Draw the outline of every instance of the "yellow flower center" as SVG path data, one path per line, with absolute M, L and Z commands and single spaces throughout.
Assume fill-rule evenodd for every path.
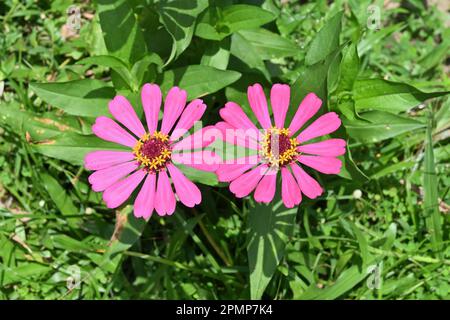
M 298 155 L 297 148 L 299 144 L 296 138 L 290 138 L 290 134 L 289 129 L 285 128 L 279 128 L 273 127 L 266 130 L 263 140 L 261 144 L 261 154 L 262 158 L 269 166 L 273 168 L 277 168 L 288 165 L 290 163 L 295 160 Z
M 152 135 L 147 133 L 142 137 L 140 139 L 133 148 L 133 152 L 137 161 L 150 172 L 154 173 L 165 169 L 166 165 L 171 159 L 172 151 L 168 135 L 158 131 L 155 131 Z

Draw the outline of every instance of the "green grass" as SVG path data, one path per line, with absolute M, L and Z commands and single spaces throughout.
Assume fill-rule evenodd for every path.
M 345 127 L 351 138 L 348 145 L 354 162 L 370 180 L 317 176 L 326 191 L 320 198 L 311 201 L 305 198 L 290 220 L 284 216 L 283 245 L 267 258 L 275 263 L 272 275 L 260 268 L 249 268 L 263 256 L 251 239 L 256 231 L 269 243 L 278 229 L 274 220 L 272 230 L 259 217 L 271 217 L 272 212 L 254 211 L 251 200 L 236 200 L 225 186 L 201 185 L 203 203 L 193 210 L 179 205 L 173 217 L 160 218 L 155 213 L 148 223 L 134 220 L 130 205 L 115 211 L 107 209 L 99 195 L 90 190 L 87 180 L 88 172 L 81 167 L 77 150 L 71 150 L 70 135 L 79 134 L 78 143 L 89 143 L 92 119 L 49 104 L 31 83 L 60 82 L 83 79 L 111 80 L 111 69 L 101 64 L 77 64 L 82 58 L 107 54 L 94 4 L 86 1 L 78 3 L 84 15 L 80 36 L 64 39 L 61 29 L 67 19 L 66 9 L 72 1 L 6 1 L 0 3 L 0 89 L 4 87 L 0 100 L 0 299 L 241 299 L 259 297 L 273 299 L 450 299 L 449 200 L 449 158 L 450 96 L 444 96 L 407 106 L 404 98 L 396 102 L 403 120 L 388 133 L 386 127 L 374 134 L 363 126 L 360 141 L 351 135 L 353 126 Z M 423 92 L 449 91 L 449 14 L 432 6 L 424 7 L 421 1 L 405 1 L 382 11 L 381 29 L 375 32 L 365 29 L 366 1 L 339 1 L 330 7 L 323 0 L 299 5 L 294 0 L 282 5 L 277 1 L 266 1 L 262 7 L 270 12 L 280 7 L 281 16 L 266 27 L 289 42 L 276 43 L 286 51 L 272 51 L 279 56 L 268 62 L 266 49 L 254 46 L 264 59 L 243 57 L 244 48 L 232 46 L 227 76 L 233 85 L 205 97 L 209 107 L 205 122 L 215 123 L 218 109 L 228 100 L 241 99 L 243 88 L 254 82 L 283 81 L 291 84 L 300 74 L 314 76 L 315 71 L 304 71 L 305 65 L 330 56 L 322 42 L 310 55 L 306 54 L 318 32 L 337 11 L 345 7 L 340 44 L 356 42 L 360 59 L 346 55 L 348 66 L 358 65 L 355 77 L 350 67 L 344 67 L 347 78 L 378 78 L 412 85 Z M 218 67 L 223 64 L 224 54 L 210 59 L 206 48 L 214 44 L 196 34 L 185 50 L 172 55 L 171 44 L 157 39 L 171 39 L 170 34 L 154 34 L 152 41 L 160 46 L 149 48 L 162 57 L 173 77 L 185 66 L 203 63 Z M 329 106 L 337 105 L 340 114 L 353 114 L 354 106 L 345 109 L 346 94 L 330 93 Z M 151 31 L 152 12 L 137 6 L 140 27 Z M 62 155 L 56 156 L 46 142 L 55 140 L 69 145 Z M 374 273 L 367 272 L 371 266 L 377 266 L 380 276 L 377 288 L 372 287 Z M 143 80 L 156 74 L 139 75 L 135 70 L 123 76 Z M 70 279 L 81 279 L 80 287 L 70 288 Z M 294 57 L 289 48 L 293 42 L 298 48 Z M 238 81 L 231 69 L 244 75 Z M 177 51 L 184 45 L 180 39 L 176 44 Z M 258 279 L 269 284 L 258 288 Z M 217 73 L 217 81 L 223 80 L 222 73 Z M 218 45 L 227 48 L 226 39 Z M 253 35 L 245 31 L 240 37 Z

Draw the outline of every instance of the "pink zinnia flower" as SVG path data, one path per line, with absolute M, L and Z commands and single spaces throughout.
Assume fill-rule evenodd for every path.
M 224 122 L 220 122 L 215 126 L 227 137 L 225 140 L 244 147 L 258 150 L 257 154 L 222 163 L 216 173 L 220 182 L 230 182 L 230 191 L 240 198 L 247 196 L 255 189 L 254 195 L 255 201 L 266 203 L 271 202 L 275 195 L 278 171 L 281 172 L 281 196 L 286 207 L 291 208 L 300 203 L 302 199 L 302 193 L 310 198 L 315 198 L 322 194 L 322 189 L 318 182 L 302 169 L 302 164 L 325 174 L 339 174 L 342 165 L 341 161 L 335 157 L 345 154 L 346 141 L 342 139 L 329 139 L 324 141 L 305 144 L 309 140 L 332 133 L 340 127 L 341 122 L 337 114 L 333 112 L 326 113 L 319 117 L 306 128 L 298 133 L 302 126 L 315 115 L 321 106 L 322 102 L 314 93 L 309 93 L 300 104 L 289 126 L 285 128 L 285 119 L 290 101 L 290 86 L 276 83 L 271 89 L 270 100 L 274 117 L 273 126 L 265 96 L 262 87 L 258 84 L 249 87 L 247 93 L 249 104 L 255 116 L 263 130 L 262 134 L 237 103 L 229 102 L 220 111 L 220 115 Z M 237 133 L 230 140 L 229 133 L 233 131 Z M 245 137 L 242 130 L 246 130 Z
M 203 129 L 181 140 L 180 139 L 202 116 L 205 111 L 206 106 L 201 99 L 195 99 L 186 106 L 187 92 L 176 87 L 170 88 L 164 103 L 164 112 L 161 125 L 158 130 L 158 118 L 162 101 L 162 95 L 159 86 L 154 84 L 144 84 L 141 93 L 141 98 L 147 124 L 147 131 L 141 122 L 132 106 L 124 96 L 116 96 L 109 104 L 110 113 L 123 127 L 113 120 L 105 116 L 98 117 L 92 128 L 93 133 L 101 139 L 120 144 L 130 148 L 130 151 L 94 151 L 85 156 L 85 167 L 90 170 L 97 170 L 88 177 L 94 191 L 103 193 L 103 199 L 109 208 L 116 208 L 126 201 L 142 181 L 144 181 L 134 203 L 134 215 L 138 217 L 149 218 L 154 210 L 160 215 L 170 215 L 174 212 L 176 205 L 176 195 L 183 204 L 189 207 L 193 207 L 201 202 L 201 194 L 199 188 L 185 176 L 175 164 L 182 163 L 197 169 L 208 171 L 216 171 L 218 166 L 211 161 L 205 163 L 204 159 L 215 155 L 202 149 L 213 141 L 205 141 L 202 136 Z M 175 193 L 172 189 L 172 182 L 175 189 Z

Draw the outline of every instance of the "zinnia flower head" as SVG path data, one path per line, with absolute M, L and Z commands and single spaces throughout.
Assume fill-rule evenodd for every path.
M 89 176 L 89 181 L 94 191 L 103 193 L 103 199 L 109 208 L 115 208 L 123 204 L 143 181 L 142 187 L 137 195 L 134 204 L 134 215 L 138 217 L 149 218 L 154 210 L 160 215 L 170 215 L 174 212 L 176 205 L 176 195 L 183 204 L 189 207 L 193 207 L 201 202 L 201 194 L 199 188 L 183 174 L 176 164 L 180 163 L 198 169 L 208 171 L 217 171 L 217 166 L 214 161 L 203 161 L 215 156 L 212 152 L 208 152 L 202 149 L 213 141 L 203 139 L 202 133 L 207 127 L 192 134 L 183 139 L 183 135 L 201 118 L 206 109 L 206 105 L 199 99 L 195 99 L 186 106 L 187 93 L 175 86 L 169 90 L 164 103 L 164 112 L 160 127 L 158 124 L 158 118 L 162 101 L 162 94 L 158 85 L 152 84 L 144 84 L 141 93 L 141 99 L 147 125 L 147 131 L 129 101 L 124 96 L 116 96 L 109 104 L 109 111 L 118 123 L 112 119 L 105 116 L 98 117 L 92 128 L 93 133 L 101 139 L 119 144 L 128 147 L 130 151 L 106 151 L 102 150 L 91 152 L 85 156 L 85 168 L 96 171 Z M 171 188 L 173 183 L 175 191 Z
M 307 173 L 302 167 L 304 165 L 325 174 L 337 174 L 341 171 L 342 162 L 336 157 L 345 154 L 346 141 L 342 139 L 331 139 L 307 144 L 311 140 L 332 133 L 340 127 L 341 121 L 336 113 L 330 112 L 321 115 L 306 128 L 302 128 L 320 109 L 322 102 L 314 93 L 309 93 L 300 104 L 290 124 L 286 127 L 285 120 L 290 102 L 290 86 L 282 84 L 276 84 L 271 87 L 270 98 L 274 123 L 270 116 L 267 101 L 261 85 L 257 84 L 249 87 L 247 93 L 249 104 L 263 132 L 249 119 L 240 106 L 233 102 L 229 102 L 220 111 L 220 116 L 225 121 L 215 124 L 225 137 L 227 141 L 248 148 L 258 150 L 257 154 L 252 155 L 222 163 L 216 173 L 220 182 L 230 182 L 230 191 L 240 198 L 247 196 L 254 190 L 254 198 L 257 202 L 270 203 L 274 197 L 276 190 L 278 172 L 281 172 L 281 197 L 286 207 L 291 208 L 299 204 L 302 200 L 302 193 L 310 198 L 315 198 L 322 194 L 322 189 L 318 182 Z M 235 136 L 230 138 L 229 131 L 235 131 Z

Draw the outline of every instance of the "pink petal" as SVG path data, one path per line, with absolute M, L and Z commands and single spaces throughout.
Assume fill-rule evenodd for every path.
M 231 159 L 231 161 L 225 163 L 220 165 L 217 170 L 216 173 L 220 182 L 229 182 L 235 179 L 243 174 L 243 173 L 252 168 L 259 162 L 258 155 L 246 157 L 235 159 Z
M 107 141 L 113 142 L 133 148 L 138 141 L 130 134 L 114 121 L 106 116 L 101 116 L 96 119 L 96 121 L 92 127 L 93 133 L 100 138 Z
M 84 159 L 84 163 L 85 167 L 89 170 L 97 170 L 104 169 L 111 166 L 125 162 L 133 160 L 135 157 L 132 152 L 124 151 L 94 151 L 87 154 Z
M 117 96 L 109 102 L 109 111 L 114 117 L 116 119 L 132 132 L 139 138 L 143 136 L 146 132 L 133 107 L 125 97 L 121 96 Z
M 292 136 L 320 109 L 322 103 L 321 99 L 317 97 L 314 93 L 309 93 L 302 101 L 299 106 L 290 124 L 289 129 Z
M 295 163 L 292 163 L 290 166 L 292 170 L 300 188 L 301 192 L 309 198 L 313 199 L 321 195 L 323 191 L 321 187 L 317 181 L 309 175 L 299 166 Z
M 269 167 L 265 164 L 263 164 L 240 176 L 231 182 L 229 186 L 231 192 L 235 194 L 236 197 L 241 198 L 246 196 L 250 194 L 256 187 L 258 183 L 264 175 L 264 171 Z
M 346 141 L 342 139 L 331 139 L 318 142 L 305 145 L 301 145 L 297 148 L 299 152 L 316 155 L 334 157 L 339 156 L 345 154 L 346 148 L 345 150 Z
M 106 189 L 103 194 L 103 200 L 105 201 L 108 208 L 115 208 L 119 206 L 127 200 L 131 194 L 136 188 L 143 179 L 147 173 L 143 170 L 139 170 L 125 178 L 117 182 L 111 186 Z
M 221 162 L 221 158 L 215 153 L 209 150 L 205 150 L 201 151 L 193 152 L 185 153 L 187 152 L 181 153 L 172 153 L 172 161 L 176 163 L 180 163 L 191 167 L 200 170 L 204 171 L 213 172 L 217 170 L 219 165 Z
M 189 207 L 193 207 L 201 202 L 201 193 L 197 186 L 186 177 L 178 168 L 171 164 L 168 164 L 167 166 L 175 188 L 176 194 L 180 200 L 185 206 Z
M 172 141 L 176 140 L 187 132 L 193 126 L 195 122 L 200 120 L 206 110 L 206 106 L 201 99 L 195 99 L 187 105 L 180 118 L 170 137 Z
M 289 107 L 290 99 L 290 89 L 289 85 L 280 84 L 276 84 L 272 86 L 270 96 L 271 104 L 273 112 L 275 122 L 275 126 L 279 128 L 284 128 L 284 124 L 287 111 Z
M 143 86 L 141 93 L 141 99 L 146 119 L 148 130 L 149 133 L 153 134 L 157 129 L 159 113 L 162 100 L 162 94 L 160 89 L 158 85 L 154 84 L 148 84 L 148 83 Z
M 341 160 L 333 157 L 311 156 L 306 155 L 302 155 L 297 158 L 299 162 L 304 164 L 316 170 L 325 174 L 336 174 L 340 173 L 341 168 L 342 164 Z
M 261 131 L 252 129 L 237 129 L 228 123 L 223 121 L 220 122 L 216 123 L 215 127 L 220 130 L 221 134 L 221 139 L 220 140 L 231 144 L 251 149 L 256 150 L 260 149 L 259 139 L 262 139 Z
M 215 141 L 216 137 L 220 138 L 221 134 L 220 131 L 213 126 L 207 126 L 197 131 L 191 135 L 174 144 L 172 148 L 173 151 L 182 150 L 191 150 L 200 149 L 206 147 L 210 144 Z
M 135 170 L 140 166 L 136 161 L 131 161 L 96 171 L 89 176 L 88 180 L 92 186 L 92 189 L 97 192 L 105 190 L 119 180 Z
M 182 90 L 177 87 L 172 87 L 169 91 L 166 97 L 164 105 L 164 112 L 161 129 L 162 133 L 168 134 L 177 120 L 181 114 L 184 108 L 186 103 L 187 95 L 186 91 Z
M 287 208 L 292 208 L 300 203 L 302 199 L 301 192 L 297 182 L 295 180 L 290 171 L 285 167 L 281 167 L 282 183 L 282 198 L 283 202 Z
M 175 210 L 176 205 L 176 201 L 174 193 L 172 189 L 170 181 L 166 171 L 160 171 L 158 174 L 158 178 L 157 185 L 155 203 L 155 209 L 160 216 L 167 215 L 165 214 L 172 215 Z
M 247 95 L 250 106 L 261 125 L 265 129 L 272 127 L 266 99 L 263 89 L 260 84 L 254 84 L 253 86 L 249 86 L 247 91 Z
M 154 209 L 154 204 L 156 184 L 156 174 L 148 174 L 146 179 L 134 203 L 134 215 L 137 217 L 142 217 L 147 220 L 152 214 Z
M 254 199 L 258 202 L 267 203 L 271 202 L 274 197 L 276 189 L 276 184 L 277 174 L 275 173 L 270 173 L 263 176 L 263 177 L 257 186 L 254 195 Z
M 257 127 L 253 123 L 247 116 L 239 105 L 233 102 L 226 103 L 224 108 L 220 109 L 219 113 L 222 119 L 228 123 L 233 127 L 237 129 L 250 129 L 258 131 Z
M 303 130 L 297 138 L 301 143 L 312 139 L 321 136 L 331 133 L 338 129 L 341 124 L 341 121 L 338 116 L 335 112 L 330 112 L 323 115 L 317 119 L 309 126 L 304 130 Z

